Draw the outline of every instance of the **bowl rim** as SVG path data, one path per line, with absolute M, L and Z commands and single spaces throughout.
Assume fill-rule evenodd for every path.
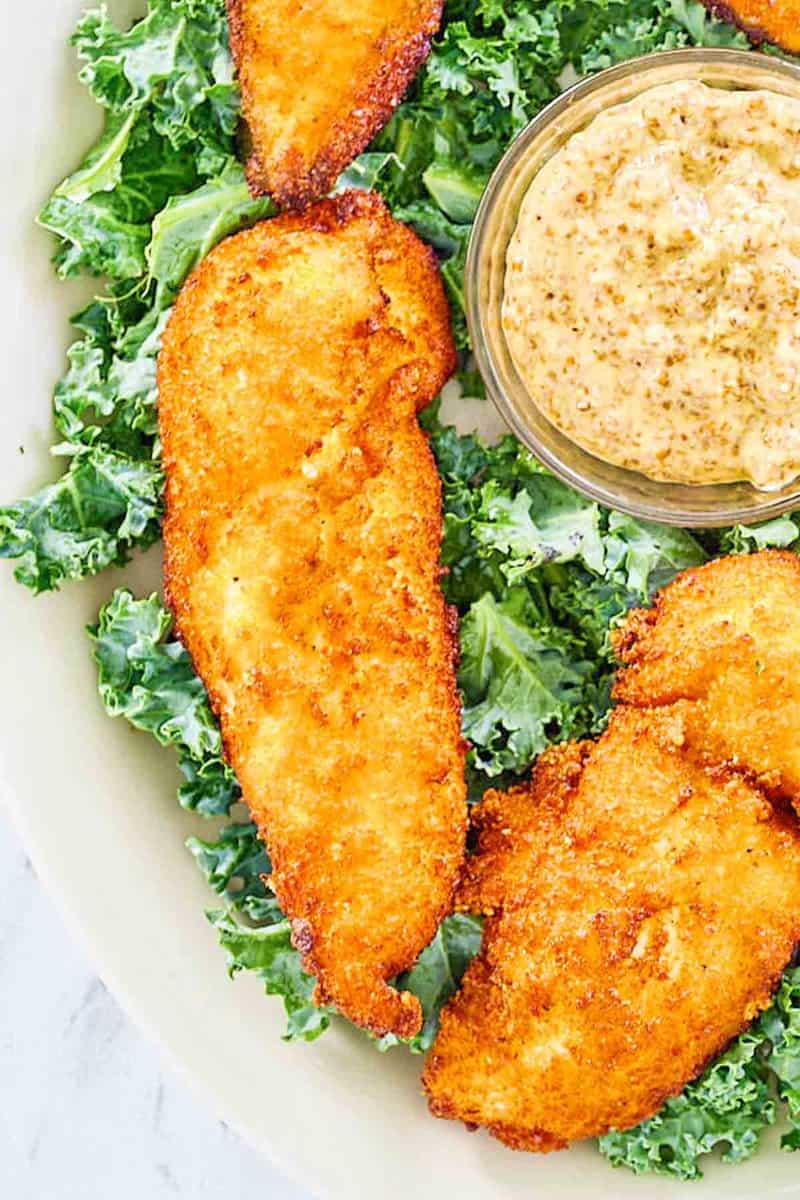
M 643 500 L 632 497 L 578 471 L 543 444 L 512 403 L 500 379 L 484 326 L 485 314 L 480 285 L 489 223 L 512 169 L 524 158 L 533 142 L 577 102 L 621 80 L 672 66 L 690 65 L 729 66 L 732 74 L 743 67 L 761 69 L 768 75 L 789 80 L 800 86 L 800 65 L 750 49 L 710 47 L 689 47 L 647 54 L 611 66 L 572 83 L 540 111 L 515 137 L 493 171 L 478 205 L 469 240 L 465 264 L 465 312 L 472 351 L 487 392 L 499 414 L 518 440 L 561 480 L 590 499 L 634 517 L 680 527 L 709 528 L 768 521 L 800 506 L 800 476 L 774 496 L 750 486 L 753 493 L 765 499 L 753 505 L 710 503 L 707 509 L 666 510 L 657 500 Z M 652 480 L 638 472 L 610 464 L 573 443 L 583 459 L 635 481 L 669 490 L 678 487 L 694 492 L 701 501 L 705 490 L 748 487 L 740 482 L 717 484 L 677 484 Z M 562 437 L 568 440 L 542 412 L 543 419 Z M 609 105 L 626 102 L 620 98 Z

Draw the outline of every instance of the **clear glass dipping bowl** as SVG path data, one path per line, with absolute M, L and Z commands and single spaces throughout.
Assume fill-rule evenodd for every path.
M 800 477 L 779 491 L 761 492 L 748 483 L 693 485 L 660 482 L 602 461 L 567 438 L 541 412 L 517 375 L 502 329 L 501 312 L 507 249 L 527 187 L 542 165 L 574 134 L 606 108 L 632 98 L 655 85 L 682 79 L 699 79 L 710 85 L 734 89 L 765 89 L 800 98 L 800 68 L 753 51 L 697 48 L 650 55 L 621 64 L 576 83 L 547 106 L 516 138 L 492 175 L 478 210 L 468 251 L 466 271 L 466 309 L 475 355 L 488 392 L 505 421 L 521 441 L 563 481 L 601 503 L 639 517 L 677 525 L 707 527 L 761 521 L 800 506 Z

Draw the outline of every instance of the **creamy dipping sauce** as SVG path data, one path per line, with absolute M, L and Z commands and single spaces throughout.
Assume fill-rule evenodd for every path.
M 662 481 L 705 483 L 748 480 L 761 489 L 777 489 L 800 474 L 800 100 L 767 91 L 726 91 L 693 80 L 658 86 L 597 116 L 585 129 L 575 135 L 538 171 L 525 196 L 507 255 L 503 303 L 503 328 L 516 369 L 534 402 L 565 435 L 600 458 Z

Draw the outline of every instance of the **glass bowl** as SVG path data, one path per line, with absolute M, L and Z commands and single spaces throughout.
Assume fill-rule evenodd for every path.
M 466 310 L 474 352 L 488 392 L 506 423 L 533 454 L 569 485 L 605 505 L 639 517 L 676 525 L 709 527 L 764 520 L 800 506 L 800 478 L 776 491 L 760 491 L 747 482 L 702 485 L 656 482 L 639 473 L 604 462 L 569 439 L 546 418 L 527 391 L 514 367 L 502 328 L 501 313 L 507 249 L 523 197 L 539 168 L 576 132 L 587 125 L 600 111 L 631 98 L 656 85 L 683 79 L 699 79 L 710 85 L 733 89 L 764 89 L 800 98 L 800 67 L 753 51 L 697 48 L 654 54 L 621 64 L 576 83 L 545 108 L 516 138 L 492 175 L 478 210 L 468 250 L 466 270 Z

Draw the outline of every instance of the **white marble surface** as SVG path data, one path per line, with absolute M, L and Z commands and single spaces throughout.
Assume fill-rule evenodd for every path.
M 121 1010 L 72 941 L 50 899 L 40 885 L 4 812 L 0 807 L 0 1195 L 25 1200 L 192 1200 L 251 1194 L 275 1200 L 311 1200 L 214 1116 L 174 1073 Z

